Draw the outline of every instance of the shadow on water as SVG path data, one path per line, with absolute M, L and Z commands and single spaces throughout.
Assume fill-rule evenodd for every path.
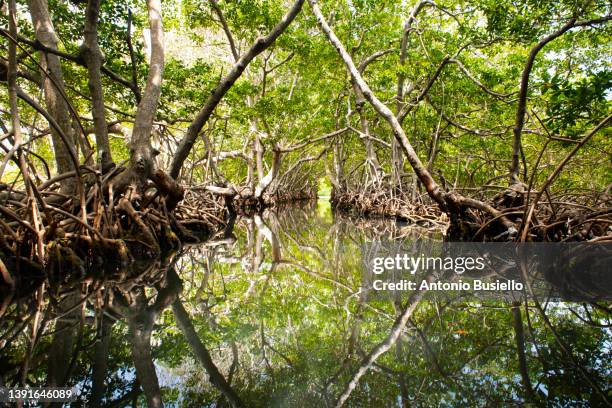
M 73 386 L 80 397 L 70 406 L 165 406 L 222 407 L 226 406 L 287 407 L 353 406 L 357 407 L 458 406 L 521 406 L 527 403 L 549 406 L 604 406 L 611 400 L 609 381 L 612 344 L 609 303 L 552 301 L 528 297 L 479 299 L 458 291 L 425 298 L 418 291 L 390 298 L 377 298 L 364 289 L 364 244 L 379 240 L 407 242 L 421 237 L 442 241 L 442 234 L 387 220 L 365 220 L 333 215 L 327 203 L 315 203 L 237 219 L 232 231 L 164 260 L 138 260 L 127 269 L 90 273 L 86 270 L 64 271 L 56 265 L 50 280 L 32 282 L 30 290 L 4 304 L 0 324 L 0 386 Z

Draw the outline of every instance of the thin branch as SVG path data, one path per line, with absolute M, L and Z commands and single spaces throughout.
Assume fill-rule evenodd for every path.
M 222 79 L 211 93 L 205 104 L 189 126 L 185 135 L 181 141 L 173 158 L 170 170 L 170 176 L 176 179 L 179 175 L 183 164 L 187 158 L 201 130 L 206 123 L 221 100 L 234 83 L 242 74 L 251 61 L 258 55 L 272 45 L 275 41 L 285 30 L 298 14 L 302 7 L 304 0 L 296 0 L 290 10 L 274 28 L 270 32 L 267 36 L 258 38 L 248 51 L 236 62 L 228 74 Z

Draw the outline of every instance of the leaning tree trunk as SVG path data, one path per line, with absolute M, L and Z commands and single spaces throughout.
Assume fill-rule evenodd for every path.
M 258 38 L 249 50 L 239 58 L 227 75 L 223 78 L 212 92 L 203 107 L 189 126 L 185 136 L 180 142 L 172 161 L 170 172 L 170 176 L 176 179 L 178 178 L 182 167 L 197 139 L 201 130 L 208 120 L 223 97 L 245 70 L 249 63 L 258 55 L 271 46 L 295 18 L 301 9 L 304 0 L 296 0 L 290 10 L 276 26 L 271 31 L 267 36 Z
M 200 362 L 208 374 L 211 382 L 227 399 L 233 408 L 239 408 L 245 406 L 243 402 L 227 380 L 219 370 L 215 364 L 208 350 L 200 339 L 195 329 L 187 312 L 184 308 L 179 298 L 172 303 L 172 308 L 178 327 L 182 332 L 193 353 Z
M 513 133 L 512 157 L 510 169 L 511 182 L 515 183 L 519 182 L 520 162 L 519 160 L 521 148 L 521 137 L 526 115 L 527 100 L 530 76 L 535 60 L 539 52 L 543 49 L 546 44 L 559 37 L 576 25 L 576 18 L 573 18 L 557 31 L 544 38 L 540 41 L 531 49 L 522 73 L 514 128 Z
M 161 92 L 161 86 L 164 68 L 164 34 L 163 30 L 161 4 L 160 0 L 148 0 L 147 2 L 150 30 L 151 54 L 148 76 L 143 96 L 138 106 L 133 129 L 130 147 L 130 162 L 128 176 L 140 186 L 144 184 L 146 180 L 154 174 L 154 157 L 156 152 L 151 145 L 151 136 L 154 119 Z
M 97 30 L 100 4 L 100 0 L 89 0 L 87 4 L 86 12 L 84 40 L 82 52 L 88 71 L 88 83 L 90 92 L 92 99 L 92 112 L 98 158 L 99 163 L 103 172 L 109 170 L 112 165 L 112 157 L 110 149 L 106 119 L 104 101 L 104 94 L 102 86 L 101 77 L 102 55 L 99 47 Z
M 151 137 L 153 129 L 153 123 L 160 96 L 164 67 L 164 36 L 162 20 L 161 0 L 147 0 L 150 29 L 151 55 L 148 75 L 144 93 L 138 107 L 135 119 L 130 146 L 130 161 L 128 169 L 122 173 L 116 182 L 115 187 L 120 194 L 129 186 L 134 186 L 137 194 L 142 192 L 148 179 L 153 181 L 162 195 L 166 196 L 165 205 L 168 211 L 173 211 L 176 205 L 182 200 L 184 192 L 183 188 L 161 170 L 155 168 L 154 158 L 159 152 L 151 146 Z
M 53 128 L 51 133 L 57 168 L 57 172 L 60 174 L 75 170 L 71 157 L 70 150 L 76 155 L 74 130 L 71 125 L 71 116 L 65 96 L 64 83 L 60 60 L 57 55 L 40 51 L 41 77 L 47 109 L 50 115 L 60 127 L 66 138 L 63 140 L 58 131 Z M 53 50 L 58 50 L 58 41 L 50 15 L 46 0 L 30 0 L 29 5 L 30 12 L 36 35 L 36 39 L 44 46 Z M 74 183 L 62 183 L 63 192 L 74 192 Z
M 352 79 L 359 88 L 366 99 L 380 116 L 388 122 L 407 159 L 411 165 L 416 175 L 425 187 L 428 194 L 439 206 L 442 210 L 449 214 L 454 223 L 459 223 L 462 216 L 467 208 L 473 208 L 484 212 L 500 222 L 506 229 L 507 235 L 515 236 L 517 232 L 515 225 L 498 210 L 483 202 L 463 196 L 454 192 L 445 192 L 436 182 L 423 164 L 410 143 L 398 119 L 389 108 L 378 99 L 364 80 L 347 51 L 327 23 L 317 4 L 316 0 L 308 0 L 308 1 L 321 29 L 325 34 L 330 42 L 337 51 L 350 73 Z

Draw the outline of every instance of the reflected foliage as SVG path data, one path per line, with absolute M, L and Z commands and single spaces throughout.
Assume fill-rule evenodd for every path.
M 0 325 L 0 378 L 3 384 L 40 386 L 51 383 L 75 386 L 81 399 L 72 406 L 150 406 L 158 383 L 160 399 L 170 406 L 227 406 L 240 404 L 256 407 L 292 406 L 309 407 L 334 406 L 348 389 L 345 406 L 516 406 L 529 402 L 546 406 L 603 406 L 609 396 L 611 345 L 609 305 L 567 302 L 482 300 L 457 292 L 418 301 L 406 325 L 399 328 L 399 337 L 386 352 L 376 358 L 353 388 L 348 385 L 373 350 L 386 340 L 409 303 L 403 298 L 392 301 L 376 298 L 363 288 L 363 243 L 381 239 L 408 240 L 424 236 L 436 240 L 443 235 L 387 220 L 360 220 L 332 214 L 327 203 L 317 202 L 237 219 L 232 230 L 221 231 L 204 244 L 188 248 L 165 260 L 135 262 L 129 270 L 104 271 L 85 278 L 77 273 L 19 295 L 5 308 Z M 58 352 L 64 353 L 61 367 L 50 366 Z M 189 321 L 179 321 L 181 307 Z

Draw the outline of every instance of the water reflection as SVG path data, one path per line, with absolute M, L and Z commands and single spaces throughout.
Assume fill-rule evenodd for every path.
M 369 221 L 333 216 L 327 203 L 315 203 L 236 220 L 233 231 L 220 232 L 213 240 L 162 260 L 141 260 L 126 270 L 64 273 L 14 297 L 0 313 L 0 380 L 3 385 L 67 385 L 76 387 L 81 397 L 71 406 L 170 406 L 209 407 L 242 406 L 264 407 L 381 406 L 512 406 L 527 403 L 554 406 L 602 406 L 610 402 L 611 355 L 610 307 L 602 304 L 511 300 L 500 299 L 485 301 L 460 294 L 425 299 L 419 294 L 380 300 L 363 288 L 362 244 L 376 240 L 411 240 L 423 236 L 441 240 L 441 233 L 382 220 Z

